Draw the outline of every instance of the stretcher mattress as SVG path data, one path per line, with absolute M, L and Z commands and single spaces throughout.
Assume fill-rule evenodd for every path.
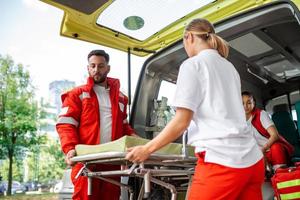
M 123 136 L 123 137 L 117 140 L 103 144 L 95 145 L 76 145 L 76 148 L 75 146 L 77 156 L 79 156 L 98 153 L 113 152 L 123 152 L 125 153 L 127 148 L 132 147 L 139 145 L 143 145 L 150 141 L 150 140 L 137 137 L 129 136 Z M 156 154 L 169 155 L 182 155 L 182 150 L 183 144 L 171 143 L 154 153 Z M 194 156 L 194 148 L 191 146 L 187 146 L 187 151 L 189 156 Z

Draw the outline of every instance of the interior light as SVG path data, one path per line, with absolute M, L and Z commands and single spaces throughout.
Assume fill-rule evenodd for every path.
M 144 25 L 144 21 L 141 17 L 137 16 L 130 16 L 126 18 L 125 18 L 123 22 L 124 27 L 130 30 L 137 30 L 141 29 Z

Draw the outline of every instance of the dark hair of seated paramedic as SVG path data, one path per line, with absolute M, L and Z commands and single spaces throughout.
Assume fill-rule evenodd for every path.
M 177 87 L 173 103 L 176 108 L 176 112 L 175 116 L 160 133 L 159 135 L 145 145 L 135 147 L 128 149 L 127 159 L 133 162 L 141 162 L 148 158 L 150 154 L 178 138 L 188 127 L 192 120 L 195 125 L 189 132 L 189 141 L 195 148 L 195 152 L 198 157 L 198 161 L 190 190 L 188 192 L 188 200 L 200 200 L 236 199 L 243 200 L 250 199 L 261 200 L 262 196 L 261 187 L 264 180 L 264 168 L 263 155 L 256 143 L 247 125 L 241 98 L 241 87 L 239 75 L 232 63 L 227 60 L 229 49 L 227 43 L 220 37 L 215 32 L 213 25 L 205 19 L 193 19 L 186 27 L 183 34 L 183 44 L 188 57 L 181 65 L 177 80 Z
M 65 160 L 67 164 L 72 166 L 71 178 L 74 186 L 73 200 L 96 200 L 100 199 L 107 200 L 119 200 L 120 196 L 120 187 L 96 178 L 92 178 L 92 194 L 88 196 L 88 184 L 87 177 L 83 176 L 75 177 L 83 166 L 81 163 L 72 163 L 71 158 L 75 156 L 75 145 L 80 144 L 94 145 L 106 143 L 120 138 L 125 135 L 135 135 L 133 130 L 128 123 L 127 118 L 127 107 L 128 99 L 124 94 L 120 92 L 120 84 L 118 79 L 107 77 L 110 71 L 109 56 L 104 50 L 93 50 L 88 55 L 87 71 L 89 76 L 85 85 L 79 86 L 62 95 L 62 110 L 57 120 L 56 128 L 60 138 L 62 149 L 66 156 Z M 93 171 L 119 170 L 121 166 L 113 165 L 115 166 L 96 164 L 88 168 Z M 119 181 L 118 177 L 115 181 Z
M 292 145 L 287 142 L 278 132 L 272 120 L 269 116 L 268 113 L 263 110 L 256 108 L 256 105 L 254 97 L 251 92 L 245 91 L 241 93 L 242 95 L 243 104 L 248 124 L 253 128 L 253 134 L 257 142 L 265 156 L 267 163 L 272 165 L 273 171 L 280 167 L 285 167 L 289 162 L 290 158 L 293 153 L 294 149 Z

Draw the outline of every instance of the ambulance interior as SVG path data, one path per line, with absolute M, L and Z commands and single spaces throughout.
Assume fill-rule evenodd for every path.
M 266 6 L 234 17 L 223 21 L 215 25 L 217 33 L 228 41 L 230 46 L 230 51 L 229 60 L 233 63 L 240 75 L 242 88 L 242 91 L 248 90 L 255 95 L 257 107 L 265 109 L 273 120 L 278 130 L 295 148 L 293 162 L 300 161 L 300 145 L 299 138 L 300 116 L 300 28 L 297 16 L 299 14 L 297 9 L 290 5 L 286 4 L 280 4 L 270 7 Z M 142 137 L 151 138 L 155 136 L 172 117 L 175 112 L 171 106 L 173 97 L 176 87 L 176 81 L 180 65 L 187 57 L 181 40 L 149 58 L 145 63 L 141 72 L 132 107 L 131 122 L 136 130 Z M 273 191 L 270 183 L 266 183 L 263 187 L 264 199 L 273 199 Z M 177 142 L 181 142 L 180 137 Z
M 257 107 L 264 109 L 272 116 L 279 115 L 274 121 L 280 133 L 296 148 L 294 160 L 299 160 L 300 156 L 299 130 L 300 124 L 300 58 L 300 29 L 298 17 L 299 11 L 289 4 L 277 4 L 270 6 L 264 6 L 246 13 L 242 13 L 234 17 L 215 24 L 216 32 L 228 41 L 230 46 L 230 52 L 229 59 L 235 66 L 241 77 L 242 91 L 246 90 L 252 92 L 256 99 Z M 176 87 L 175 85 L 180 65 L 187 57 L 181 40 L 174 44 L 150 57 L 145 63 L 141 72 L 132 107 L 131 122 L 136 130 L 142 137 L 151 138 L 156 135 L 171 118 L 174 114 L 171 104 L 174 92 Z

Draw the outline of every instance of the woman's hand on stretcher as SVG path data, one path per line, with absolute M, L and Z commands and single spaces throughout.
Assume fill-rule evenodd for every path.
M 76 155 L 76 153 L 75 149 L 73 149 L 69 151 L 68 152 L 65 157 L 65 161 L 67 165 L 73 166 L 75 163 L 76 162 L 72 162 L 71 159 L 72 158 Z
M 134 163 L 140 163 L 144 161 L 149 157 L 151 153 L 150 152 L 145 145 L 139 145 L 141 146 L 130 147 L 132 148 L 127 148 L 127 152 L 126 159 Z
M 127 152 L 126 159 L 132 162 L 142 162 L 146 160 L 150 155 L 152 153 L 156 151 L 169 143 L 173 141 L 181 135 L 182 135 L 189 125 L 192 119 L 193 115 L 193 111 L 185 108 L 182 108 L 178 107 L 176 111 L 175 117 L 171 120 L 158 136 L 156 137 L 146 144 L 142 146 L 138 146 L 130 148 L 127 149 Z

